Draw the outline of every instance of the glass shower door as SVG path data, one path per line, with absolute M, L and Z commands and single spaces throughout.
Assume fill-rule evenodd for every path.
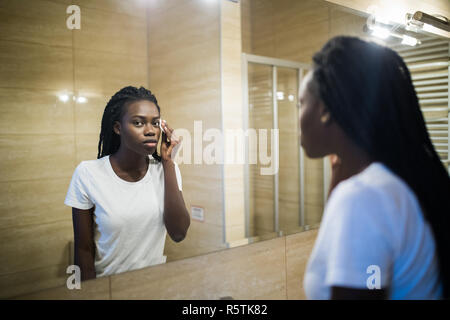
M 298 109 L 298 74 L 299 70 L 291 68 L 277 67 L 276 72 L 277 102 L 279 137 L 279 160 L 278 183 L 278 212 L 279 230 L 284 234 L 292 233 L 297 230 L 302 224 L 300 212 L 300 169 L 299 146 Z
M 248 156 L 263 153 L 269 155 L 278 154 L 278 168 L 273 175 L 263 175 L 260 169 L 268 166 L 259 161 L 255 164 L 250 164 L 248 168 L 248 204 L 247 237 L 267 238 L 281 234 L 289 233 L 299 229 L 303 222 L 301 214 L 300 165 L 300 157 L 298 121 L 298 98 L 299 76 L 300 69 L 284 67 L 278 67 L 268 64 L 263 64 L 248 62 L 248 129 L 257 131 L 258 140 L 266 134 L 267 150 L 259 150 L 259 144 L 250 143 L 248 147 Z M 278 140 L 272 141 L 272 130 L 278 130 Z M 255 157 L 260 160 L 260 156 Z
M 248 219 L 248 237 L 259 237 L 273 233 L 275 228 L 274 221 L 275 210 L 274 195 L 274 177 L 271 175 L 261 175 L 261 168 L 264 167 L 258 160 L 255 164 L 249 165 L 248 180 L 248 190 L 249 198 L 247 199 L 249 208 Z M 273 105 L 273 79 L 272 67 L 269 65 L 250 63 L 248 65 L 248 128 L 255 131 L 259 137 L 260 130 L 266 130 L 270 135 L 270 130 L 273 129 L 274 106 Z M 248 148 L 249 158 L 258 154 L 258 143 L 249 143 Z M 272 151 L 271 139 L 267 139 L 267 145 L 268 153 Z

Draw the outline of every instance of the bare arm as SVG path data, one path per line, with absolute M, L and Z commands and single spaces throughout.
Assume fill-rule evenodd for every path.
M 75 208 L 72 208 L 72 212 L 74 236 L 74 263 L 80 267 L 81 273 L 81 279 L 82 281 L 96 278 L 95 267 L 95 248 L 93 224 L 93 217 L 94 207 L 87 210 L 83 210 Z
M 175 165 L 172 160 L 163 160 L 165 185 L 164 196 L 164 223 L 171 238 L 176 242 L 182 241 L 185 237 L 190 224 L 190 216 L 186 208 L 182 193 L 178 187 L 175 170 Z
M 190 215 L 186 208 L 182 193 L 179 189 L 176 177 L 175 164 L 171 158 L 171 154 L 174 147 L 181 142 L 173 133 L 174 130 L 168 126 L 164 121 L 161 125 L 164 130 L 163 135 L 163 139 L 161 145 L 161 155 L 164 172 L 165 187 L 164 194 L 164 222 L 169 235 L 173 241 L 178 242 L 182 241 L 185 237 L 190 224 Z

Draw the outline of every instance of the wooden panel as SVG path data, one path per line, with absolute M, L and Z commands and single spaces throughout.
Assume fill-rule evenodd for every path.
M 145 10 L 139 10 L 145 3 L 138 0 L 122 1 L 76 1 L 81 7 L 81 30 L 68 30 L 66 24 L 66 8 L 73 2 L 69 0 L 23 0 L 11 1 L 5 0 L 0 2 L 0 67 L 2 74 L 0 85 L 0 109 L 2 113 L 0 137 L 0 188 L 3 192 L 0 201 L 2 234 L 0 252 L 2 262 L 0 270 L 1 294 L 5 297 L 43 289 L 62 283 L 66 276 L 62 272 L 69 262 L 69 242 L 73 237 L 71 211 L 63 203 L 74 168 L 81 160 L 96 159 L 101 117 L 105 106 L 111 95 L 125 85 L 147 85 L 146 21 Z M 57 95 L 72 92 L 88 98 L 87 104 L 74 103 L 71 96 L 67 103 L 60 102 Z M 105 293 L 109 298 L 109 285 Z
M 274 240 L 264 241 L 252 245 L 234 248 L 193 258 L 176 261 L 163 265 L 148 268 L 117 275 L 111 276 L 111 287 L 112 299 L 218 299 L 229 295 L 235 299 L 286 299 L 286 289 L 285 238 L 279 238 Z
M 146 48 L 146 21 L 142 11 L 142 17 L 131 17 L 127 15 L 99 10 L 85 8 L 82 5 L 82 22 L 81 29 L 74 31 L 74 47 L 89 50 L 120 54 L 135 57 L 144 57 L 146 62 L 147 53 Z
M 217 226 L 223 226 L 223 209 L 221 200 L 222 194 L 222 180 L 219 176 L 221 169 L 219 165 L 180 165 L 180 171 L 182 175 L 183 183 L 183 196 L 188 209 L 189 211 L 191 205 L 196 206 L 200 206 L 204 208 L 204 223 L 211 224 Z
M 21 272 L 11 273 L 0 275 L 0 297 L 4 299 L 6 298 L 10 299 L 14 297 L 30 293 L 63 286 L 66 283 L 67 279 L 70 275 L 66 273 L 67 267 L 67 262 L 66 264 L 47 266 Z
M 252 28 L 251 33 L 252 53 L 255 54 L 302 62 L 310 62 L 313 52 L 318 51 L 328 38 L 329 25 L 328 12 L 328 7 L 325 2 L 312 0 L 304 1 L 284 0 L 275 2 L 261 1 L 252 1 L 251 6 L 252 10 L 250 16 Z
M 171 240 L 169 236 L 166 237 L 165 248 L 165 254 L 167 257 L 167 262 L 193 257 L 225 249 L 225 245 L 222 240 L 222 236 L 223 232 L 222 223 L 219 225 L 215 225 L 204 222 L 200 222 L 195 220 L 191 220 L 191 224 L 187 233 L 186 237 L 182 242 L 176 243 Z M 211 212 L 205 211 L 206 217 Z M 218 214 L 222 215 L 222 210 Z
M 104 92 L 115 92 L 124 87 L 130 85 L 139 87 L 147 85 L 147 75 L 144 71 L 147 65 L 147 59 L 144 57 L 129 56 L 81 49 L 75 49 L 74 53 L 75 79 L 75 90 L 80 91 L 97 93 Z
M 43 45 L 63 47 L 72 47 L 72 30 L 67 28 L 64 17 L 66 16 L 66 5 L 49 1 L 21 0 L 2 0 L 0 3 L 0 39 L 3 40 L 33 43 Z
M 251 0 L 241 0 L 241 20 L 242 48 L 242 52 L 246 53 L 250 53 L 252 51 L 251 36 L 251 21 L 250 17 L 251 7 Z
M 74 131 L 73 122 L 73 106 L 70 100 L 65 103 L 59 100 L 57 91 L 53 91 L 18 88 L 0 88 L 0 111 L 2 115 L 0 118 L 0 134 L 30 134 L 34 135 L 39 134 L 70 134 Z
M 241 31 L 240 4 L 228 1 L 222 0 L 220 14 L 221 12 L 221 52 L 222 112 L 223 132 L 243 130 L 243 121 L 241 63 Z M 234 163 L 224 165 L 224 178 L 225 223 L 226 241 L 231 242 L 245 238 L 245 215 L 244 192 L 244 165 L 236 163 L 240 157 L 243 157 L 244 145 L 237 143 L 234 139 L 225 137 L 224 144 L 224 155 L 234 155 Z
M 70 181 L 70 177 L 58 179 L 43 179 L 5 182 L 0 182 L 0 201 L 1 207 L 0 224 L 1 228 L 15 228 L 19 226 L 24 226 L 36 224 L 43 224 L 61 220 L 66 221 L 71 218 L 71 210 L 63 204 Z M 15 242 L 23 239 L 14 239 Z
M 286 237 L 286 255 L 287 289 L 287 299 L 293 300 L 306 299 L 303 287 L 303 280 L 304 274 L 309 257 L 314 245 L 318 230 L 312 230 L 304 232 L 296 234 L 290 235 Z
M 367 18 L 348 13 L 333 7 L 330 11 L 330 31 L 329 38 L 340 35 L 356 36 L 364 38 L 366 35 L 363 31 L 363 27 L 367 20 Z
M 259 1 L 251 0 L 251 10 L 250 14 L 251 24 L 251 45 L 252 53 L 264 56 L 276 57 L 275 38 L 276 38 L 275 25 L 273 14 L 275 2 L 268 0 Z
M 97 144 L 101 128 L 101 123 L 104 111 L 108 102 L 113 94 L 121 88 L 116 88 L 115 90 L 111 90 L 105 93 L 99 92 L 95 93 L 86 91 L 80 91 L 79 95 L 84 97 L 87 99 L 86 103 L 82 103 L 76 102 L 74 103 L 75 115 L 74 113 L 75 121 L 75 130 L 74 130 L 76 134 L 88 134 L 97 135 Z
M 73 135 L 32 135 L 17 135 L 0 135 L 0 167 L 2 168 L 0 178 L 2 182 L 11 181 L 23 181 L 40 179 L 59 178 L 63 178 L 71 176 L 74 163 L 74 144 Z
M 99 134 L 78 134 L 75 136 L 76 150 L 77 150 L 76 155 L 76 164 L 78 165 L 81 161 L 88 160 L 92 160 L 97 159 L 98 152 Z
M 313 247 L 318 230 L 311 230 L 302 233 L 260 242 L 249 245 L 173 262 L 115 275 L 110 277 L 104 277 L 82 282 L 82 290 L 68 290 L 65 284 L 60 287 L 20 296 L 15 299 L 218 299 L 229 295 L 234 299 L 304 299 L 303 284 L 303 278 L 308 258 Z
M 0 254 L 2 257 L 2 263 L 0 266 L 0 274 L 12 273 L 30 270 L 47 266 L 68 264 L 69 260 L 69 241 L 73 238 L 73 233 L 71 217 L 67 216 L 67 220 L 57 222 L 42 224 L 36 224 L 2 229 L 0 237 Z
M 77 289 L 69 290 L 66 285 L 52 289 L 44 290 L 33 293 L 28 294 L 15 297 L 14 299 L 19 300 L 107 300 L 111 298 L 110 291 L 110 277 L 101 277 L 99 278 L 81 282 L 81 289 Z
M 145 9 L 147 1 L 143 0 L 98 0 L 94 1 L 88 0 L 77 0 L 75 4 L 79 5 L 82 10 L 82 14 L 86 11 L 82 9 L 95 9 L 104 11 L 108 13 L 119 13 L 123 16 L 127 15 L 130 20 L 134 17 L 145 18 Z M 65 2 L 68 0 L 54 0 L 59 1 Z
M 71 90 L 73 85 L 72 49 L 64 47 L 53 47 L 22 42 L 0 41 L 0 68 L 2 71 L 2 76 L 0 79 L 0 87 L 5 88 L 22 88 L 45 89 L 60 91 Z

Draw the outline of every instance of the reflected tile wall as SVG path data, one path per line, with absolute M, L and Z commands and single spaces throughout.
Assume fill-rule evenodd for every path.
M 0 2 L 0 120 L 0 225 L 1 231 L 0 239 L 0 297 L 2 298 L 62 285 L 67 278 L 65 270 L 70 260 L 69 242 L 73 237 L 71 209 L 64 205 L 65 195 L 75 167 L 83 160 L 96 159 L 101 119 L 106 103 L 115 92 L 126 85 L 148 86 L 145 2 L 137 0 L 74 1 L 81 9 L 81 30 L 69 30 L 66 25 L 66 8 L 73 2 L 69 0 L 5 0 Z M 83 104 L 72 101 L 72 94 L 86 96 L 87 102 Z M 60 101 L 57 96 L 63 93 L 70 95 L 67 102 Z

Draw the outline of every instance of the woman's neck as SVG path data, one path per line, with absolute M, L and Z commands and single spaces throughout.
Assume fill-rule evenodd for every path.
M 348 178 L 361 172 L 369 166 L 373 161 L 367 153 L 356 145 L 352 143 L 344 143 L 340 149 L 337 154 L 341 161 L 340 170 L 343 178 Z
M 123 171 L 128 172 L 140 172 L 145 171 L 148 167 L 149 161 L 148 156 L 143 157 L 141 154 L 137 154 L 133 152 L 127 151 L 121 148 L 117 152 L 111 155 L 110 156 L 118 167 Z

